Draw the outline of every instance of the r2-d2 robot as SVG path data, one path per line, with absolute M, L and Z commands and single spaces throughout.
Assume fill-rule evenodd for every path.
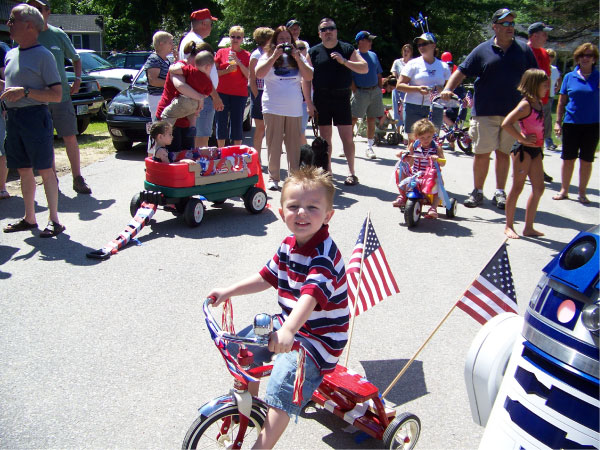
M 511 313 L 499 314 L 483 326 L 473 342 L 467 356 L 465 375 L 471 409 L 475 422 L 486 427 L 479 449 L 600 449 L 599 353 L 600 305 L 599 299 L 600 227 L 596 226 L 587 232 L 580 233 L 543 269 L 544 273 L 532 296 L 524 318 Z

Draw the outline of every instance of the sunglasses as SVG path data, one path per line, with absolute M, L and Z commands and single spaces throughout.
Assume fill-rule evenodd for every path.
M 427 47 L 425 46 L 432 44 L 428 42 L 424 42 L 426 43 L 418 43 L 417 46 L 418 48 Z
M 497 25 L 500 25 L 506 28 L 509 27 L 514 27 L 515 25 L 515 23 L 511 21 L 506 21 L 502 22 L 496 22 Z
M 243 37 L 241 36 L 230 36 L 230 39 L 243 39 Z
M 320 32 L 333 31 L 337 29 L 336 26 L 327 26 L 319 29 Z
M 306 50 L 306 47 L 304 46 L 298 46 L 297 49 L 301 51 Z
M 578 57 L 583 58 L 593 58 L 596 56 L 593 54 L 582 54 Z

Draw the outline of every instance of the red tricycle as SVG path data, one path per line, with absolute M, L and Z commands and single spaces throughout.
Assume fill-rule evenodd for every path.
M 208 309 L 213 299 L 207 298 L 203 306 L 205 318 L 211 337 L 225 360 L 227 367 L 234 379 L 234 387 L 230 393 L 217 398 L 199 407 L 199 415 L 188 430 L 182 445 L 182 449 L 213 448 L 251 448 L 262 428 L 267 412 L 268 407 L 260 398 L 252 396 L 248 390 L 248 383 L 270 375 L 273 365 L 250 367 L 254 358 L 245 346 L 267 346 L 270 334 L 273 330 L 273 318 L 267 314 L 259 314 L 255 317 L 253 326 L 255 337 L 243 337 L 223 331 Z M 395 410 L 385 406 L 377 388 L 362 376 L 338 364 L 335 371 L 326 375 L 321 384 L 312 396 L 312 401 L 369 435 L 383 441 L 384 448 L 391 449 L 399 448 L 412 449 L 416 444 L 420 434 L 421 426 L 419 418 L 415 414 L 405 413 L 397 415 Z M 228 343 L 239 344 L 240 348 L 236 359 L 231 355 L 226 347 Z M 228 322 L 224 312 L 223 324 Z
M 207 157 L 199 158 L 196 164 L 188 164 L 182 161 L 170 164 L 154 161 L 149 157 L 145 159 L 146 171 L 145 190 L 135 194 L 130 203 L 130 212 L 133 218 L 143 202 L 163 207 L 166 210 L 183 216 L 187 225 L 194 227 L 199 226 L 204 215 L 203 199 L 218 204 L 232 197 L 241 197 L 247 210 L 254 214 L 260 213 L 266 206 L 267 198 L 257 151 L 250 147 L 242 145 L 207 149 Z M 214 153 L 213 157 L 208 153 Z

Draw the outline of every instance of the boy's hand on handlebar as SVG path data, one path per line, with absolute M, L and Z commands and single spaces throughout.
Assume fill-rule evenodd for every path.
M 275 332 L 271 334 L 268 346 L 269 350 L 277 354 L 280 353 L 286 353 L 291 351 L 294 341 L 294 334 L 285 329 L 283 326 L 282 328 Z
M 207 298 L 211 298 L 213 299 L 212 306 L 214 307 L 218 306 L 230 297 L 230 296 L 226 290 L 222 288 L 216 288 L 211 291 L 207 296 Z
M 447 89 L 444 89 L 440 94 L 441 99 L 446 100 L 450 100 L 453 94 L 453 92 Z

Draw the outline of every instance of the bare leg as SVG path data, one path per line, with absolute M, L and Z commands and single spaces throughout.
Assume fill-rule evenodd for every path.
M 6 182 L 8 174 L 7 162 L 6 161 L 6 156 L 0 156 L 0 191 L 6 190 Z
M 208 147 L 208 145 L 209 137 L 195 137 L 194 140 L 194 144 L 196 148 L 207 147 Z
M 233 143 L 233 145 L 238 145 L 238 146 L 242 144 L 242 140 L 234 140 Z
M 340 138 L 342 141 L 344 153 L 347 159 L 349 170 L 351 175 L 355 175 L 354 165 L 355 151 L 355 147 L 352 134 L 352 125 L 338 125 L 337 127 Z
M 591 175 L 592 169 L 592 163 L 581 159 L 579 159 L 580 166 L 579 177 L 579 198 L 587 200 L 586 191 Z
M 23 197 L 25 208 L 25 213 L 24 220 L 31 224 L 36 223 L 34 203 L 35 199 L 36 183 L 32 168 L 17 169 L 21 180 L 21 190 Z
M 575 163 L 575 159 L 570 160 L 563 160 L 561 171 L 561 189 L 557 195 L 553 196 L 553 200 L 559 200 L 568 198 L 568 194 L 571 180 L 573 173 Z
M 496 159 L 495 163 L 496 185 L 496 189 L 503 190 L 505 189 L 507 179 L 510 168 L 510 158 L 508 154 L 503 153 L 499 150 L 495 150 Z
M 322 138 L 328 143 L 328 155 L 329 157 L 328 172 L 332 173 L 331 166 L 332 148 L 332 127 L 333 126 L 330 125 L 326 126 L 319 126 L 320 133 Z
M 531 183 L 532 191 L 528 199 L 526 208 L 525 219 L 525 225 L 523 231 L 523 236 L 542 236 L 545 234 L 534 229 L 533 225 L 540 199 L 545 189 L 544 182 L 544 173 L 543 164 L 541 155 L 532 160 L 529 171 L 529 178 Z
M 277 408 L 269 407 L 266 420 L 253 449 L 272 449 L 275 445 L 285 430 L 289 422 L 290 418 L 287 412 Z
M 260 162 L 260 158 L 262 146 L 262 142 L 265 134 L 265 130 L 264 121 L 260 119 L 254 119 L 255 128 L 254 132 L 253 141 L 253 145 L 254 149 L 258 152 L 259 158 L 259 164 Z
M 375 131 L 375 122 L 376 118 L 369 118 L 368 116 L 367 121 L 367 138 L 370 139 L 374 139 Z
M 224 147 L 225 145 L 225 139 L 217 139 L 217 143 L 219 148 Z
M 63 140 L 65 144 L 66 151 L 70 164 L 73 178 L 81 175 L 80 168 L 80 150 L 78 144 L 77 139 L 75 135 L 69 136 L 63 136 Z
M 518 239 L 519 237 L 514 228 L 514 217 L 516 209 L 517 200 L 521 193 L 531 165 L 531 158 L 528 154 L 524 154 L 524 159 L 521 163 L 519 155 L 512 155 L 513 165 L 513 183 L 506 200 L 505 209 L 506 223 L 504 233 L 508 238 L 514 239 Z
M 59 223 L 57 208 L 58 210 L 58 185 L 53 169 L 44 169 L 38 171 L 42 178 L 44 186 L 45 193 L 47 200 L 49 211 L 49 219 L 54 222 Z
M 482 190 L 488 173 L 489 168 L 489 164 L 490 154 L 475 154 L 473 163 L 474 185 L 476 189 Z

